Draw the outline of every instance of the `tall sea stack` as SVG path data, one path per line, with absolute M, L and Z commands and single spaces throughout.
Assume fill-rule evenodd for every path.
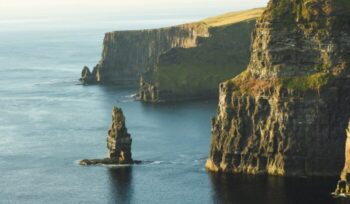
M 348 126 L 347 133 L 347 134 L 345 150 L 345 165 L 340 177 L 340 181 L 339 181 L 336 189 L 334 194 L 336 195 L 340 195 L 342 194 L 348 196 L 350 196 L 350 121 Z
M 87 160 L 83 160 L 79 163 L 82 165 L 109 164 L 133 164 L 134 162 L 132 158 L 131 149 L 132 140 L 130 135 L 127 131 L 125 124 L 125 118 L 121 109 L 116 107 L 114 107 L 112 111 L 112 123 L 111 127 L 108 132 L 107 142 L 108 154 L 108 158 L 102 159 Z
M 245 72 L 234 78 L 221 84 L 218 110 L 218 114 L 212 123 L 212 140 L 209 159 L 206 164 L 207 169 L 214 171 L 255 174 L 263 173 L 274 175 L 338 175 L 343 166 L 346 130 L 350 115 L 350 1 L 338 0 L 270 0 L 267 8 L 257 23 L 253 36 L 250 62 Z

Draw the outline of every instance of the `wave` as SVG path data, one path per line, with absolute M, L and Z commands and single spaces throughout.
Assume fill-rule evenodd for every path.
M 127 94 L 126 98 L 130 98 L 135 99 L 136 98 L 138 94 L 136 93 L 128 95 Z

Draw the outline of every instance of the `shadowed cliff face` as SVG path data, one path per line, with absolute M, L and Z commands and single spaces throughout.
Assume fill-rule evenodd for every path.
M 212 28 L 209 29 L 209 37 L 197 39 L 198 46 L 191 48 L 174 48 L 161 55 L 155 69 L 150 73 L 144 75 L 140 85 L 140 99 L 147 102 L 171 101 L 202 98 L 218 97 L 218 84 L 240 73 L 248 65 L 250 54 L 251 34 L 255 25 L 255 20 L 249 20 L 230 25 Z
M 347 124 L 350 116 L 350 84 L 349 65 L 350 57 L 349 53 L 350 43 L 350 9 L 348 1 L 334 0 L 271 0 L 267 9 L 257 23 L 254 33 L 250 62 L 246 71 L 233 79 L 220 85 L 220 98 L 217 117 L 213 119 L 212 130 L 212 141 L 209 158 L 206 165 L 208 169 L 213 171 L 240 172 L 252 174 L 265 173 L 276 175 L 336 175 L 341 171 L 344 160 L 344 150 Z
M 172 49 L 178 49 L 194 48 L 198 46 L 202 43 L 203 39 L 209 37 L 209 30 L 213 28 L 221 28 L 232 24 L 254 19 L 262 13 L 262 9 L 253 9 L 247 11 L 230 13 L 196 22 L 165 28 L 145 30 L 125 31 L 118 31 L 106 33 L 103 45 L 102 57 L 100 61 L 90 73 L 89 69 L 83 68 L 81 80 L 84 84 L 113 84 L 136 85 L 139 81 L 141 75 L 149 76 L 151 72 L 153 76 L 160 60 L 160 56 L 168 52 L 173 53 Z M 198 69 L 198 64 L 194 64 L 197 68 L 193 69 L 192 73 L 197 73 L 202 70 Z M 155 78 L 147 78 L 148 83 L 155 84 Z M 250 41 L 244 45 L 244 52 L 247 53 Z M 246 54 L 244 58 L 245 60 L 245 65 L 239 67 L 244 67 L 248 61 Z M 206 53 L 215 48 L 207 48 Z M 221 76 L 220 81 L 228 79 Z M 201 66 L 206 65 L 208 62 L 202 62 Z M 252 27 L 250 25 L 249 36 L 249 40 Z M 162 62 L 170 63 L 166 59 Z M 203 54 L 203 58 L 209 56 Z M 218 83 L 214 83 L 216 88 Z M 245 27 L 243 33 L 246 33 Z M 192 65 L 190 68 L 186 67 L 186 69 L 191 69 Z M 245 43 L 246 36 L 243 40 Z M 194 57 L 190 59 L 196 60 Z M 226 65 L 223 69 L 227 69 Z M 176 80 L 183 80 L 181 78 Z M 179 89 L 182 87 L 175 87 Z
M 185 48 L 197 46 L 196 41 L 198 36 L 208 36 L 208 30 L 204 24 L 188 24 L 175 27 L 149 30 L 133 31 L 118 31 L 105 34 L 104 47 L 101 60 L 95 68 L 97 81 L 101 83 L 134 83 L 138 81 L 140 74 L 150 70 L 158 61 L 159 56 L 166 51 L 174 47 L 183 47 Z

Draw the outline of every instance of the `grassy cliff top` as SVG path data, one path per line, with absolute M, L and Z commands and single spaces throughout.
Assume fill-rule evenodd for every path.
M 264 9 L 265 8 L 258 8 L 254 9 L 236 12 L 232 12 L 217 16 L 208 18 L 201 21 L 199 21 L 206 24 L 210 27 L 215 27 L 227 25 L 236 23 L 253 19 L 257 18 L 263 13 Z
M 124 32 L 131 33 L 129 32 L 152 31 L 162 29 L 167 30 L 165 29 L 170 29 L 176 27 L 188 27 L 200 29 L 206 29 L 210 27 L 218 27 L 237 23 L 254 19 L 258 18 L 262 14 L 265 9 L 266 8 L 255 8 L 257 9 L 244 10 L 246 11 L 231 12 L 217 16 L 207 18 L 200 21 L 178 25 L 167 27 L 151 29 L 129 30 L 108 32 L 111 33 L 119 32 Z

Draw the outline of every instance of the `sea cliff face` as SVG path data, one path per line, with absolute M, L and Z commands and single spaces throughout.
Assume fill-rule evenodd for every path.
M 153 67 L 158 61 L 158 57 L 163 53 L 173 47 L 182 47 L 187 48 L 196 46 L 197 36 L 207 36 L 208 32 L 204 25 L 200 24 L 187 24 L 174 27 L 149 30 L 112 32 L 106 34 L 104 41 L 104 47 L 101 60 L 97 66 L 97 81 L 104 83 L 114 83 L 117 81 L 124 82 L 132 81 L 134 82 L 138 81 L 140 74 L 145 72 Z
M 212 120 L 212 141 L 209 158 L 206 164 L 207 169 L 214 171 L 255 174 L 264 173 L 275 175 L 336 175 L 341 171 L 344 160 L 344 153 L 346 130 L 350 115 L 350 81 L 349 68 L 350 57 L 349 53 L 350 45 L 350 7 L 348 1 L 334 0 L 271 0 L 262 17 L 258 19 L 253 38 L 250 63 L 244 72 L 231 80 L 225 82 L 220 85 L 220 97 L 217 117 Z
M 130 31 L 118 31 L 106 33 L 104 39 L 102 57 L 99 63 L 93 68 L 92 75 L 93 79 L 87 80 L 82 76 L 83 83 L 124 84 L 137 84 L 141 74 L 153 68 L 158 61 L 158 58 L 161 54 L 174 47 L 182 47 L 187 48 L 197 46 L 197 37 L 202 36 L 208 36 L 208 31 L 206 26 L 201 23 L 195 23 L 191 24 L 187 24 L 166 28 Z
M 247 20 L 229 25 L 209 28 L 209 37 L 202 37 L 197 39 L 198 46 L 190 48 L 173 48 L 159 57 L 159 61 L 154 69 L 150 73 L 144 74 L 140 84 L 140 100 L 148 102 L 173 101 L 179 100 L 196 99 L 214 97 L 218 96 L 218 88 L 219 83 L 239 74 L 248 65 L 250 54 L 251 34 L 255 26 L 255 19 L 251 20 Z
M 144 101 L 158 101 L 158 97 L 169 99 L 202 97 L 207 98 L 218 94 L 217 86 L 220 82 L 238 74 L 249 63 L 249 48 L 251 40 L 251 33 L 254 27 L 256 17 L 261 15 L 263 9 L 253 9 L 247 11 L 229 13 L 195 22 L 166 28 L 129 31 L 119 31 L 106 33 L 103 45 L 102 59 L 91 71 L 88 67 L 84 67 L 81 77 L 82 84 L 111 84 L 132 85 L 141 84 L 140 99 Z

